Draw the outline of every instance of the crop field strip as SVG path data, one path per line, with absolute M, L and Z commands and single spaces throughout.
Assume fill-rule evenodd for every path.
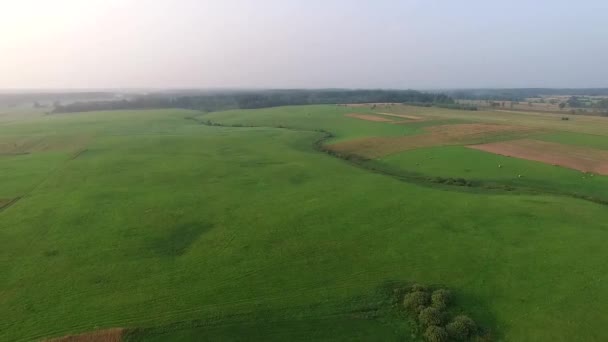
M 451 125 L 430 126 L 425 128 L 426 133 L 418 135 L 401 137 L 378 137 L 364 138 L 342 142 L 330 145 L 329 148 L 337 152 L 342 153 L 354 154 L 367 158 L 376 158 L 402 151 L 424 147 L 472 144 L 490 139 L 494 139 L 500 134 L 512 136 L 524 136 L 533 133 L 537 133 L 539 131 L 520 126 L 488 124 L 455 124 Z
M 468 146 L 470 148 L 507 156 L 536 161 L 558 166 L 574 169 L 587 173 L 594 173 L 604 175 L 608 175 L 608 151 L 566 145 L 562 144 L 526 139 L 516 140 Z
M 444 118 L 470 120 L 481 123 L 510 124 L 516 123 L 523 126 L 547 130 L 581 133 L 603 136 L 608 136 L 606 118 L 596 116 L 560 114 L 515 111 L 510 113 L 495 111 L 462 111 L 438 108 L 430 108 L 401 105 L 397 105 L 382 110 L 388 112 L 425 117 Z M 569 116 L 572 120 L 565 121 L 560 119 L 564 116 Z

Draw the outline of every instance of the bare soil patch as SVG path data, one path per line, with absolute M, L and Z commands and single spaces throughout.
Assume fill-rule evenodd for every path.
M 403 114 L 397 114 L 391 113 L 380 112 L 376 113 L 379 114 L 387 116 L 391 116 L 395 117 L 408 119 L 417 121 L 428 120 L 428 118 L 421 117 L 419 116 Z
M 70 335 L 62 337 L 51 339 L 46 340 L 46 342 L 120 342 L 123 336 L 124 330 L 123 328 L 111 328 L 113 329 L 108 329 L 96 331 L 75 335 Z
M 501 134 L 520 133 L 533 132 L 533 129 L 521 126 L 475 123 L 477 124 L 462 124 L 433 126 L 425 128 L 426 133 L 418 135 L 399 137 L 372 137 L 352 140 L 338 143 L 328 146 L 329 149 L 339 153 L 348 154 L 352 154 L 368 158 L 377 158 L 402 151 L 426 147 L 454 145 L 462 145 L 483 143 L 485 139 Z
M 469 146 L 471 148 L 506 156 L 541 162 L 573 169 L 585 172 L 591 172 L 604 175 L 608 175 L 608 151 L 583 147 L 562 144 L 528 139 L 516 140 Z
M 372 115 L 366 114 L 362 114 L 353 113 L 349 114 L 346 114 L 345 116 L 359 119 L 367 121 L 382 122 L 392 122 L 393 120 L 379 116 Z

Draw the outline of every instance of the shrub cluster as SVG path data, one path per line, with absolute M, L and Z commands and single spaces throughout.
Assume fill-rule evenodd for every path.
M 458 315 L 450 319 L 449 314 L 447 310 L 451 303 L 452 298 L 450 290 L 441 288 L 433 290 L 423 285 L 415 284 L 406 291 L 403 297 L 403 305 L 408 312 L 415 318 L 417 323 L 423 334 L 424 339 L 429 342 L 465 341 L 469 341 L 480 338 L 479 331 L 475 322 L 469 317 L 465 315 Z
M 431 179 L 434 183 L 447 184 L 445 185 L 463 186 L 469 187 L 473 186 L 473 183 L 463 178 L 450 178 L 436 177 Z
M 449 109 L 460 110 L 477 111 L 478 107 L 473 105 L 461 104 L 457 104 L 453 103 L 455 104 L 435 104 L 436 107 Z
M 402 104 L 406 105 L 422 107 L 435 107 L 449 109 L 458 110 L 462 110 L 477 111 L 478 107 L 473 105 L 461 104 L 456 103 L 440 102 L 405 102 Z

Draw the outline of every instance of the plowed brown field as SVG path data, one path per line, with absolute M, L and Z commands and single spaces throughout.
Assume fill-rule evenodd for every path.
M 595 149 L 527 139 L 516 140 L 469 146 L 471 148 L 501 155 L 542 162 L 582 171 L 608 175 L 608 151 Z

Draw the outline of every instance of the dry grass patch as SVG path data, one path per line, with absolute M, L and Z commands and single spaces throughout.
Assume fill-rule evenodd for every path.
M 3 137 L 0 141 L 0 155 L 7 155 L 24 154 L 38 152 L 61 151 L 69 151 L 67 152 L 82 150 L 90 141 L 92 137 L 85 135 L 80 136 L 35 136 L 13 137 Z
M 368 158 L 377 158 L 402 151 L 426 147 L 453 145 L 461 145 L 479 143 L 485 138 L 502 133 L 531 132 L 535 130 L 529 128 L 520 126 L 489 124 L 480 124 L 462 124 L 433 126 L 425 128 L 426 133 L 414 136 L 394 137 L 373 137 L 358 139 L 337 143 L 329 146 L 328 148 L 336 152 L 347 154 L 353 154 Z
M 350 113 L 352 114 L 347 114 L 344 116 L 359 119 L 367 121 L 382 122 L 390 122 L 394 121 L 380 116 L 377 116 L 368 114 L 364 114 Z
M 591 172 L 604 175 L 608 175 L 608 151 L 549 142 L 527 139 L 516 140 L 469 146 L 471 148 L 506 156 L 541 162 L 573 169 L 586 172 Z
M 75 335 L 70 335 L 62 337 L 51 339 L 46 340 L 46 342 L 120 342 L 123 336 L 124 330 L 123 328 L 111 328 L 113 329 L 108 329 L 91 332 Z

